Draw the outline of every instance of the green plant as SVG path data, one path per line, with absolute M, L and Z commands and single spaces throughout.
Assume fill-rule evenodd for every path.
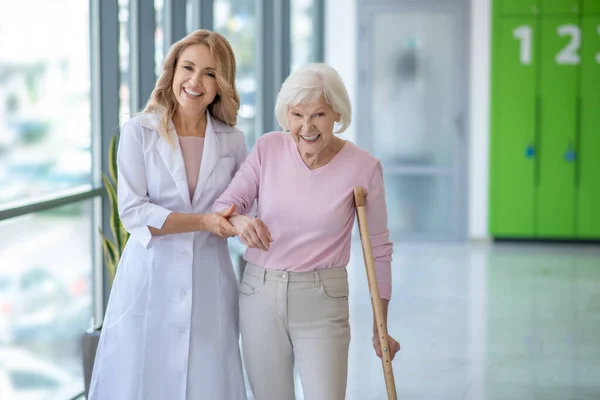
M 109 199 L 110 207 L 110 227 L 112 232 L 113 240 L 108 239 L 100 227 L 99 229 L 102 240 L 104 258 L 107 269 L 110 287 L 115 277 L 120 258 L 130 235 L 124 228 L 118 214 L 117 187 L 117 165 L 116 158 L 118 138 L 116 134 L 110 141 L 108 158 L 109 172 L 109 176 L 103 173 L 103 181 Z

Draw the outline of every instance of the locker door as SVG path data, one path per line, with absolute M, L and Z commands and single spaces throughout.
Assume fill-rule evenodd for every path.
M 539 4 L 540 0 L 496 0 L 495 3 L 498 7 L 497 9 L 502 16 L 530 15 L 532 16 L 538 12 L 539 8 Z
M 555 14 L 560 14 L 564 15 L 573 14 L 580 14 L 580 0 L 541 0 L 540 8 L 542 15 Z
M 580 90 L 580 113 L 581 117 L 580 124 L 579 153 L 577 181 L 578 196 L 577 229 L 578 236 L 585 238 L 600 238 L 600 17 L 583 18 L 582 25 L 582 40 Z
M 535 145 L 536 95 L 536 47 L 537 23 L 535 19 L 522 18 L 518 19 L 495 19 L 493 36 L 491 117 L 490 226 L 491 235 L 498 237 L 531 237 L 534 232 L 534 174 L 537 149 Z
M 542 18 L 540 33 L 540 74 L 539 81 L 540 101 L 539 172 L 537 186 L 536 226 L 538 236 L 550 238 L 571 237 L 575 234 L 575 178 L 576 152 L 576 117 L 577 79 L 580 60 L 581 31 L 575 18 L 559 18 Z
M 600 15 L 600 1 L 598 0 L 582 0 L 583 15 L 586 16 Z

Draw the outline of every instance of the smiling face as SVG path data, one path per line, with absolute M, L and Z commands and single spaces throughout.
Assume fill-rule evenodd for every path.
M 322 96 L 317 103 L 299 104 L 288 109 L 288 126 L 291 134 L 297 144 L 301 154 L 314 155 L 331 146 L 335 138 L 333 131 L 335 122 L 340 122 L 340 114 L 335 112 L 329 104 Z
M 202 43 L 188 46 L 189 47 L 182 51 L 178 59 L 173 80 L 172 89 L 179 105 L 180 110 L 189 115 L 196 115 L 204 113 L 207 107 L 212 103 L 216 96 L 218 90 L 216 78 L 216 72 L 217 64 L 208 47 Z

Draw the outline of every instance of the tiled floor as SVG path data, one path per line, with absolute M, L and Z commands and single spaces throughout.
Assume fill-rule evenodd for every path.
M 600 400 L 600 247 L 588 246 L 501 244 L 396 244 L 394 263 L 394 295 L 390 307 L 389 332 L 402 343 L 403 348 L 393 363 L 399 399 L 438 400 Z M 355 243 L 350 268 L 352 336 L 347 400 L 387 399 L 380 361 L 374 354 L 371 345 L 372 315 L 360 244 Z M 303 399 L 299 386 L 297 398 Z

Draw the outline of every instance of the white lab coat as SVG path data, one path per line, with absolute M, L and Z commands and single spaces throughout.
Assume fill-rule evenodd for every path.
M 96 356 L 89 396 L 91 400 L 231 400 L 246 399 L 239 347 L 238 318 L 238 287 L 225 240 L 206 232 L 186 233 L 152 237 L 147 225 L 160 229 L 170 212 L 193 213 L 209 213 L 213 203 L 226 188 L 246 156 L 246 143 L 242 132 L 208 116 L 204 149 L 196 192 L 191 202 L 183 158 L 174 128 L 171 133 L 174 149 L 158 132 L 159 116 L 154 114 L 140 114 L 125 123 L 122 129 L 118 151 L 118 187 L 119 213 L 124 226 L 131 235 L 121 259 L 111 292 Z

